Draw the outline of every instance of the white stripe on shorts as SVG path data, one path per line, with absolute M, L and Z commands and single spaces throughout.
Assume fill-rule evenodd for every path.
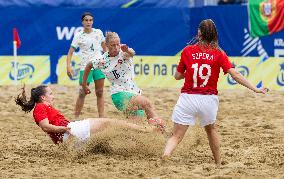
M 196 118 L 200 118 L 200 126 L 203 127 L 207 125 L 215 123 L 217 115 L 218 110 L 219 100 L 217 95 L 208 95 L 190 94 L 182 93 L 179 98 L 176 105 L 175 104 L 174 110 L 172 116 L 172 121 L 178 124 L 185 125 L 195 125 Z

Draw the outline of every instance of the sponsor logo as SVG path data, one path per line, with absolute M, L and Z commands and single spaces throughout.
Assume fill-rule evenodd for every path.
M 74 81 L 79 79 L 80 75 L 80 69 L 78 65 L 77 65 L 75 61 L 73 61 L 72 59 L 71 64 L 73 70 L 73 74 L 72 78 L 69 78 Z
M 280 71 L 277 77 L 277 84 L 280 86 L 284 86 L 284 63 L 280 64 Z
M 233 64 L 234 65 L 236 70 L 240 72 L 244 77 L 248 77 L 249 75 L 249 69 L 248 67 L 243 65 L 239 66 L 237 66 Z M 232 85 L 236 85 L 238 83 L 230 76 L 232 75 L 228 75 L 227 80 L 228 84 Z
M 67 27 L 63 27 L 57 26 L 56 28 L 57 36 L 58 40 L 71 40 L 71 39 L 75 33 L 76 33 L 83 30 L 83 27 L 70 27 L 72 28 Z
M 25 78 L 32 78 L 33 76 L 33 74 L 35 70 L 34 66 L 31 64 L 19 64 L 17 61 L 16 65 L 13 61 L 12 64 L 11 62 L 12 66 L 10 73 L 9 71 L 9 77 L 11 80 L 15 80 L 16 77 L 16 80 L 21 80 Z M 16 68 L 16 72 L 15 70 Z

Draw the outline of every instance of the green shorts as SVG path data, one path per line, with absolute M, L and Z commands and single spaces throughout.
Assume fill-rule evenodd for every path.
M 126 113 L 127 112 L 126 110 L 128 106 L 129 101 L 130 101 L 133 96 L 137 96 L 135 94 L 128 92 L 121 92 L 111 95 L 111 96 L 113 103 L 117 109 Z M 145 115 L 145 114 L 144 110 L 133 110 L 135 111 L 130 111 L 125 115 L 137 116 L 144 117 Z
M 89 84 L 93 82 L 94 81 L 100 80 L 101 79 L 105 79 L 105 76 L 103 72 L 99 69 L 94 69 L 96 70 L 91 70 L 87 80 L 87 84 Z M 83 77 L 84 71 L 82 70 L 80 71 L 79 84 L 81 85 L 83 81 Z

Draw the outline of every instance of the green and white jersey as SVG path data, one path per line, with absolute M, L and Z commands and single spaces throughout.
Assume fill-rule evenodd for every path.
M 104 61 L 104 65 L 99 65 L 99 60 L 93 60 L 92 62 L 93 64 L 93 68 L 97 69 L 98 67 L 105 74 L 106 78 L 110 81 L 111 85 L 110 90 L 111 95 L 120 92 L 130 92 L 138 95 L 142 93 L 142 92 L 136 84 L 135 85 L 134 78 L 134 67 L 132 58 L 126 59 L 124 57 L 124 52 L 120 51 L 118 55 L 114 57 L 110 57 L 107 51 L 100 58 L 98 55 L 96 59 L 100 59 Z
M 93 27 L 93 31 L 90 33 L 85 33 L 83 30 L 75 34 L 71 44 L 71 48 L 72 46 L 76 51 L 79 47 L 79 52 L 78 54 L 80 58 L 80 62 L 79 67 L 80 65 L 80 70 L 84 70 L 88 62 L 92 61 L 92 58 L 98 54 L 98 53 L 101 54 L 103 49 L 102 50 L 101 43 L 105 41 L 104 35 L 100 29 L 94 29 Z

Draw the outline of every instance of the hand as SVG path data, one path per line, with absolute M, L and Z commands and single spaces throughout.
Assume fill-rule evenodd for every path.
M 73 136 L 72 131 L 71 133 L 71 128 L 69 127 L 65 127 L 66 132 L 65 130 L 65 132 L 71 136 Z
M 87 85 L 83 84 L 82 83 L 82 87 L 83 89 L 85 94 L 90 94 L 91 92 Z
M 71 134 L 70 131 L 71 133 L 71 128 L 69 127 L 61 126 L 57 126 L 59 127 L 58 132 L 62 133 L 66 133 L 65 132 L 69 134 Z
M 260 88 L 262 89 L 257 89 L 253 91 L 256 93 L 260 93 L 265 94 L 269 92 L 269 89 L 267 88 Z
M 128 52 L 128 48 L 130 48 L 125 44 L 121 44 L 121 50 L 124 52 Z
M 68 74 L 69 78 L 72 78 L 73 74 L 73 70 L 72 70 L 71 66 L 67 66 L 67 76 Z

